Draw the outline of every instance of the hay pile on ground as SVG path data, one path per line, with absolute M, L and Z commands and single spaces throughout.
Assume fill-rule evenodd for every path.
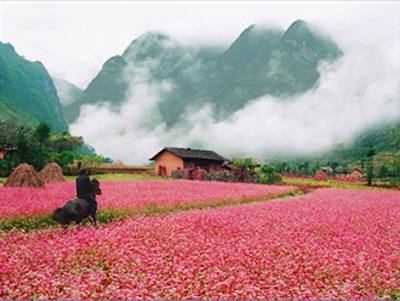
M 113 165 L 118 166 L 123 166 L 124 165 L 122 161 L 118 159 L 119 160 L 116 160 L 113 164 Z
M 5 183 L 4 184 L 5 187 L 43 187 L 44 183 L 42 183 L 42 182 L 38 176 L 38 174 L 35 170 L 33 166 L 23 163 L 14 168 L 12 172 Z
M 40 179 L 43 184 L 61 181 L 65 181 L 63 174 L 62 168 L 56 163 L 53 162 L 46 165 L 38 174 L 39 179 Z
M 324 171 L 320 170 L 318 170 L 314 176 L 314 180 L 321 181 L 327 181 L 328 179 L 327 175 Z

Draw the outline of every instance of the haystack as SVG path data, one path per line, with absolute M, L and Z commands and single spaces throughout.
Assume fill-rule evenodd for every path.
M 327 181 L 328 179 L 327 175 L 324 171 L 320 170 L 318 170 L 314 176 L 314 180 L 319 181 Z
M 113 165 L 118 166 L 123 166 L 124 165 L 122 161 L 119 159 L 117 160 L 113 163 Z
M 44 183 L 39 179 L 38 174 L 35 170 L 33 166 L 23 163 L 14 168 L 12 172 L 5 183 L 4 184 L 5 187 L 43 187 Z
M 40 179 L 43 184 L 50 183 L 54 182 L 65 181 L 63 174 L 62 168 L 56 163 L 53 162 L 46 165 L 38 174 L 39 179 Z

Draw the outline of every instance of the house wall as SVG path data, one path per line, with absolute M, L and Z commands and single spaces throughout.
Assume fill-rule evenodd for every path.
M 174 170 L 183 169 L 184 165 L 183 159 L 169 152 L 166 151 L 162 153 L 155 159 L 155 164 L 154 169 L 155 175 L 159 175 L 160 166 L 165 168 L 165 175 L 170 176 L 171 176 L 171 172 Z
M 212 174 L 216 172 L 222 171 L 221 170 L 221 164 L 210 164 L 209 171 Z
M 220 163 L 214 163 L 214 161 L 207 160 L 201 159 L 194 160 L 192 159 L 193 160 L 188 160 L 184 162 L 184 168 L 188 169 L 192 169 L 197 167 L 200 168 L 204 168 L 207 172 L 212 173 L 220 171 L 221 169 L 222 162 Z

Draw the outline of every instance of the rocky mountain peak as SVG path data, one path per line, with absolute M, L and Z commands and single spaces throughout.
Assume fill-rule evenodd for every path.
M 269 28 L 260 24 L 253 24 L 244 30 L 228 49 L 221 57 L 217 63 L 217 69 L 229 71 L 233 68 L 239 68 L 252 69 L 262 61 L 266 62 L 272 49 L 284 32 L 280 29 L 274 28 Z M 241 72 L 243 70 L 237 70 Z
M 127 47 L 122 56 L 127 62 L 134 61 L 143 61 L 150 58 L 159 59 L 163 54 L 167 50 L 171 50 L 176 49 L 180 47 L 179 43 L 174 39 L 169 36 L 164 34 L 160 32 L 148 32 L 143 34 L 136 39 L 131 42 L 131 44 Z
M 208 104 L 212 107 L 216 119 L 227 117 L 243 107 L 250 101 L 264 95 L 269 95 L 282 99 L 294 94 L 303 93 L 318 84 L 320 74 L 317 68 L 321 60 L 331 60 L 343 54 L 338 46 L 325 34 L 321 34 L 305 21 L 297 20 L 286 30 L 260 24 L 252 24 L 244 30 L 226 51 L 214 52 L 198 51 L 182 45 L 176 40 L 161 32 L 147 32 L 132 41 L 121 56 L 115 56 L 105 63 L 102 69 L 83 94 L 81 100 L 65 109 L 67 118 L 70 122 L 79 116 L 79 106 L 88 103 L 110 102 L 115 107 L 123 104 L 128 94 L 134 92 L 138 83 L 151 85 L 168 84 L 169 89 L 161 89 L 159 93 L 158 110 L 167 126 L 173 126 L 190 107 Z
M 332 60 L 342 55 L 343 53 L 335 42 L 325 33 L 313 26 L 302 20 L 297 20 L 291 24 L 282 37 L 279 45 L 282 50 L 293 52 L 294 51 L 302 51 L 304 54 L 313 52 L 317 56 L 312 59 L 316 61 L 323 60 Z

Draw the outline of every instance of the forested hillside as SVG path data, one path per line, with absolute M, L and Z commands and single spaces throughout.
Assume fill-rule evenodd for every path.
M 256 109 L 245 111 L 258 97 L 272 98 L 268 105 L 274 108 L 262 115 L 262 120 L 247 131 L 261 133 L 257 140 L 267 141 L 263 149 L 265 158 L 270 158 L 268 152 L 274 143 L 273 139 L 262 135 L 264 130 L 278 131 L 279 127 L 288 128 L 287 132 L 296 132 L 296 125 L 307 131 L 307 135 L 315 129 L 312 118 L 305 117 L 308 109 L 318 111 L 320 105 L 335 106 L 341 95 L 328 105 L 324 92 L 315 103 L 307 103 L 307 97 L 301 98 L 297 106 L 289 106 L 297 96 L 309 95 L 319 87 L 321 75 L 321 64 L 333 64 L 341 60 L 344 54 L 338 45 L 328 36 L 301 20 L 296 20 L 286 30 L 255 24 L 245 28 L 227 49 L 205 46 L 194 48 L 182 45 L 172 37 L 159 32 L 147 32 L 132 41 L 121 55 L 112 56 L 103 65 L 100 71 L 84 90 L 60 79 L 52 79 L 41 62 L 30 62 L 16 52 L 12 45 L 0 43 L 0 119 L 16 118 L 35 126 L 43 122 L 49 125 L 54 133 L 65 131 L 76 123 L 83 107 L 89 105 L 92 110 L 86 112 L 91 118 L 97 109 L 111 110 L 113 114 L 101 115 L 101 123 L 107 118 L 109 128 L 115 125 L 109 117 L 124 120 L 117 131 L 109 130 L 116 136 L 140 132 L 145 138 L 158 136 L 166 140 L 169 145 L 174 145 L 184 138 L 203 147 L 201 138 L 185 137 L 192 125 L 191 115 L 198 111 L 205 112 L 193 127 L 201 132 L 203 124 L 208 122 L 211 129 L 218 128 L 218 124 L 228 120 L 227 125 L 238 131 L 231 119 L 239 112 L 250 121 L 256 113 Z M 299 157 L 289 155 L 288 165 L 291 161 L 299 172 L 315 170 L 324 165 L 348 168 L 364 165 L 369 153 L 382 165 L 387 165 L 388 173 L 394 173 L 395 154 L 399 152 L 399 120 L 383 125 L 376 117 L 373 126 L 368 127 L 370 121 L 357 125 L 356 137 L 333 146 L 328 152 Z M 295 136 L 277 138 L 288 141 L 286 150 L 294 152 Z M 364 98 L 356 93 L 348 98 L 350 102 Z M 137 137 L 133 135 L 125 141 L 138 141 Z M 384 154 L 394 154 L 388 160 Z M 213 139 L 218 145 L 220 136 Z M 325 117 L 332 112 L 324 110 Z M 364 104 L 361 100 L 355 106 Z M 312 148 L 307 141 L 307 148 Z M 92 132 L 99 130 L 97 126 Z
M 5 118 L 16 117 L 33 125 L 37 125 L 41 122 L 45 122 L 49 124 L 54 132 L 58 132 L 66 130 L 68 126 L 64 118 L 61 104 L 57 95 L 57 91 L 49 74 L 41 62 L 31 62 L 16 53 L 12 45 L 6 44 L 0 42 L 0 117 Z
M 73 123 L 80 115 L 80 107 L 86 104 L 101 105 L 107 103 L 117 111 L 124 103 L 129 102 L 135 93 L 140 93 L 144 85 L 149 85 L 154 88 L 153 94 L 157 95 L 157 108 L 162 118 L 153 122 L 165 122 L 168 128 L 172 127 L 189 111 L 209 104 L 213 109 L 213 118 L 221 120 L 230 116 L 254 99 L 263 95 L 270 95 L 279 99 L 306 92 L 317 85 L 320 74 L 317 67 L 323 61 L 332 62 L 341 57 L 343 52 L 331 38 L 311 26 L 306 21 L 296 20 L 286 31 L 255 24 L 244 30 L 228 49 L 216 49 L 205 47 L 195 49 L 182 45 L 172 37 L 159 32 L 148 32 L 133 40 L 121 55 L 115 55 L 107 60 L 98 74 L 91 82 L 78 101 L 65 107 L 65 115 L 69 123 Z M 146 102 L 146 98 L 139 101 Z
M 313 176 L 317 170 L 324 169 L 329 169 L 330 176 L 333 176 L 341 173 L 348 174 L 357 168 L 366 175 L 368 168 L 371 168 L 371 176 L 380 179 L 389 177 L 396 178 L 400 182 L 400 121 L 377 128 L 367 130 L 362 133 L 350 144 L 338 144 L 334 146 L 328 151 L 324 153 L 305 157 L 293 157 L 285 159 L 276 160 L 275 165 L 278 171 L 295 174 Z

